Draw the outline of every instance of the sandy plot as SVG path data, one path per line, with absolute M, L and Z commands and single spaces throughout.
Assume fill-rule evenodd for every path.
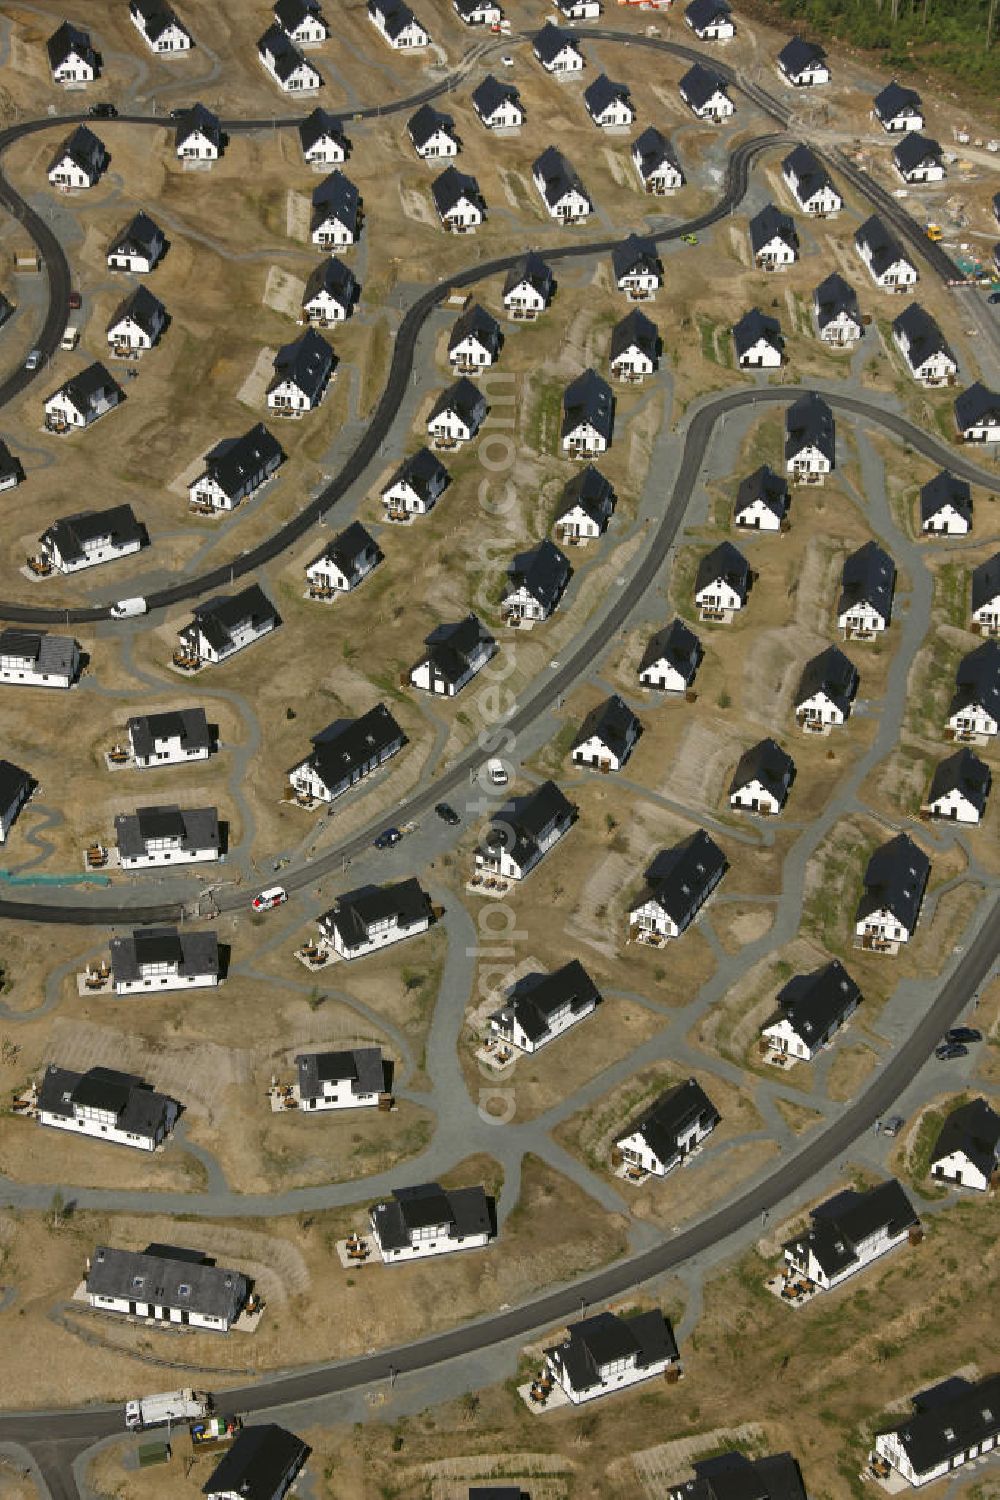
M 603 147 L 603 153 L 613 178 L 617 186 L 623 187 L 628 184 L 628 176 L 626 167 L 619 153 L 608 147 Z
M 400 182 L 399 187 L 400 202 L 403 212 L 406 217 L 418 223 L 429 225 L 435 225 L 437 220 L 429 201 L 421 191 L 405 188 Z
M 831 601 L 835 595 L 846 549 L 816 536 L 810 536 L 807 542 L 789 592 L 794 598 L 796 624 L 822 635 L 829 630 Z
M 657 790 L 664 795 L 681 802 L 707 808 L 715 806 L 724 779 L 731 766 L 737 761 L 744 747 L 740 735 L 717 722 L 709 723 L 694 722 L 686 729 L 676 754 Z
M 300 318 L 305 282 L 277 265 L 272 265 L 268 271 L 262 300 L 265 305 L 296 320 Z
M 167 486 L 168 491 L 187 500 L 189 487 L 204 470 L 204 458 L 200 456 L 191 461 Z
M 728 951 L 738 951 L 741 947 L 758 940 L 768 932 L 773 924 L 774 914 L 770 907 L 755 905 L 751 907 L 743 907 L 738 904 L 724 904 L 717 909 L 720 917 L 717 926 L 724 929 L 723 943 Z
M 615 897 L 633 877 L 632 859 L 613 852 L 603 858 L 585 884 L 576 910 L 567 923 L 567 930 L 608 957 L 613 957 L 619 948 L 613 933 L 607 930 L 607 909 Z
M 748 241 L 746 233 L 735 225 L 731 225 L 728 231 L 731 248 L 736 259 L 743 265 L 750 267 L 750 255 Z
M 677 1439 L 634 1452 L 610 1465 L 607 1471 L 608 1477 L 623 1487 L 623 1491 L 631 1488 L 636 1477 L 649 1500 L 659 1500 L 670 1486 L 677 1483 L 694 1461 L 704 1454 L 721 1452 L 726 1448 L 752 1444 L 762 1436 L 762 1429 L 754 1424 L 744 1424 L 738 1427 L 720 1428 L 691 1437 Z
M 289 238 L 303 242 L 308 242 L 310 234 L 311 204 L 309 197 L 290 188 L 286 195 L 285 216 L 286 233 Z
M 822 650 L 822 643 L 811 646 L 804 642 L 799 632 L 776 629 L 761 631 L 754 640 L 754 649 L 745 654 L 742 687 L 742 706 L 744 713 L 769 730 L 790 721 L 793 695 L 805 661 L 816 651 Z
M 237 397 L 240 403 L 256 410 L 263 405 L 267 386 L 272 378 L 275 349 L 265 346 L 258 353 L 253 369 L 240 388 Z

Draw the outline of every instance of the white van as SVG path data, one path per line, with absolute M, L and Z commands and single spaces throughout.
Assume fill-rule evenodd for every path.
M 79 338 L 79 330 L 75 327 L 71 325 L 66 327 L 62 336 L 60 344 L 60 348 L 65 351 L 70 351 L 76 348 Z
M 496 757 L 488 761 L 487 765 L 487 769 L 491 783 L 496 786 L 505 786 L 508 782 L 508 774 L 502 761 Z

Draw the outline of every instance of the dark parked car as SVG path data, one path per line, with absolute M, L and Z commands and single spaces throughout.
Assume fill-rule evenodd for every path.
M 399 829 L 395 827 L 391 827 L 386 829 L 375 838 L 374 843 L 374 847 L 381 849 L 386 849 L 392 847 L 401 840 L 402 835 Z
M 435 805 L 436 815 L 452 827 L 460 824 L 461 820 L 460 816 L 450 804 L 442 802 Z
M 883 1134 L 892 1137 L 898 1136 L 899 1132 L 903 1127 L 905 1121 L 903 1117 L 899 1115 L 894 1115 L 887 1118 L 882 1124 L 881 1129 Z
M 68 305 L 71 310 L 76 310 L 81 308 L 82 304 L 82 297 L 79 291 L 74 290 L 69 293 L 68 301 Z
M 968 1048 L 960 1043 L 949 1043 L 945 1042 L 938 1046 L 935 1050 L 935 1057 L 940 1060 L 954 1060 L 968 1055 Z
M 945 1044 L 968 1044 L 977 1043 L 982 1040 L 982 1033 L 976 1028 L 965 1026 L 958 1026 L 949 1029 L 945 1034 L 944 1040 Z
M 988 303 L 992 305 L 1000 304 L 1000 290 L 992 293 L 988 296 Z
M 114 119 L 118 117 L 118 111 L 115 105 L 109 102 L 99 102 L 90 106 L 88 113 L 92 118 Z

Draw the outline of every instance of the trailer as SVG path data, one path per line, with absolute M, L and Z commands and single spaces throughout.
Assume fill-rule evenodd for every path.
M 192 1448 L 195 1452 L 208 1451 L 231 1442 L 241 1429 L 242 1423 L 238 1416 L 212 1416 L 193 1422 L 189 1430 Z
M 128 1401 L 125 1407 L 125 1427 L 132 1432 L 179 1422 L 191 1422 L 206 1417 L 212 1408 L 212 1397 L 207 1393 L 194 1391 L 188 1387 L 170 1392 L 156 1394 Z

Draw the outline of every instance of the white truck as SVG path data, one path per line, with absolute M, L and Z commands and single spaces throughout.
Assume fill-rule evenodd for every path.
M 139 1431 L 158 1426 L 199 1420 L 207 1416 L 212 1407 L 212 1397 L 207 1393 L 194 1391 L 190 1387 L 169 1392 L 156 1394 L 128 1401 L 125 1407 L 125 1427 L 131 1431 Z
M 123 619 L 144 615 L 147 611 L 147 602 L 144 596 L 136 596 L 117 601 L 110 606 L 109 613 L 112 619 Z

